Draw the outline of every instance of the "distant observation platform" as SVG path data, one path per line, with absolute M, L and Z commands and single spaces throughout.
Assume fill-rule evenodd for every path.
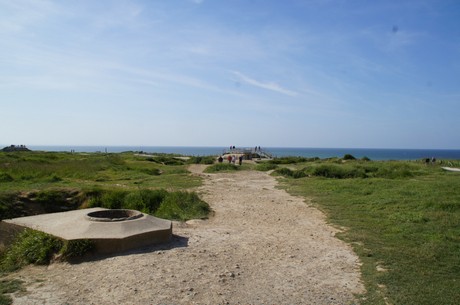
M 268 152 L 268 151 L 264 149 L 259 147 L 249 148 L 232 147 L 224 150 L 222 154 L 223 157 L 230 155 L 240 156 L 242 155 L 245 160 L 259 159 L 260 160 L 264 159 L 269 160 L 273 158 L 272 154 Z

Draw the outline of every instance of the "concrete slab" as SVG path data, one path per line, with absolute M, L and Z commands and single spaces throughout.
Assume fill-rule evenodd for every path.
M 6 224 L 1 227 L 9 227 L 10 231 L 16 230 L 21 228 L 29 228 L 47 233 L 65 240 L 73 240 L 88 239 L 93 240 L 96 246 L 96 251 L 100 253 L 110 253 L 127 250 L 150 245 L 157 243 L 169 241 L 172 235 L 172 222 L 139 212 L 139 217 L 132 219 L 108 221 L 97 221 L 88 217 L 88 214 L 99 211 L 114 211 L 101 208 L 92 208 L 58 213 L 46 214 L 11 219 L 1 221 Z

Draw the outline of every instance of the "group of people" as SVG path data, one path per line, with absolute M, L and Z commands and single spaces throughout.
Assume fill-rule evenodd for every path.
M 228 155 L 226 158 L 229 164 L 231 163 L 235 165 L 237 157 L 234 155 Z M 243 155 L 240 155 L 238 158 L 239 165 L 242 165 L 243 157 Z M 219 156 L 218 161 L 220 163 L 222 163 L 224 159 L 223 158 L 222 156 Z

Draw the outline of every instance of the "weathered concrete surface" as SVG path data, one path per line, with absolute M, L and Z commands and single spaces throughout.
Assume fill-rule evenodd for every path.
M 20 228 L 29 228 L 47 233 L 65 240 L 70 240 L 89 239 L 94 241 L 96 246 L 96 251 L 100 253 L 110 253 L 127 250 L 150 245 L 157 243 L 169 241 L 172 235 L 172 222 L 152 216 L 144 214 L 139 218 L 131 220 L 108 222 L 92 221 L 88 219 L 86 215 L 92 212 L 106 210 L 102 208 L 93 208 L 66 212 L 47 214 L 17 218 L 1 221 L 4 223 L 1 227 L 4 232 L 13 232 Z

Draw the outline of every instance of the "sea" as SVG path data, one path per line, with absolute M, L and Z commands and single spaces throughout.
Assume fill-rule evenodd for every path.
M 361 158 L 366 157 L 372 160 L 415 160 L 427 158 L 432 158 L 450 160 L 460 160 L 460 150 L 446 149 L 387 149 L 365 148 L 306 148 L 284 147 L 262 147 L 260 148 L 275 157 L 283 157 L 290 156 L 311 158 L 316 157 L 323 159 L 325 158 L 342 157 L 346 154 L 350 154 L 357 158 Z M 175 146 L 28 146 L 29 149 L 41 151 L 92 152 L 117 153 L 131 151 L 150 153 L 164 153 L 177 154 L 191 156 L 215 156 L 223 154 L 230 147 L 219 147 L 215 146 L 211 147 Z M 236 147 L 241 149 L 246 147 Z

